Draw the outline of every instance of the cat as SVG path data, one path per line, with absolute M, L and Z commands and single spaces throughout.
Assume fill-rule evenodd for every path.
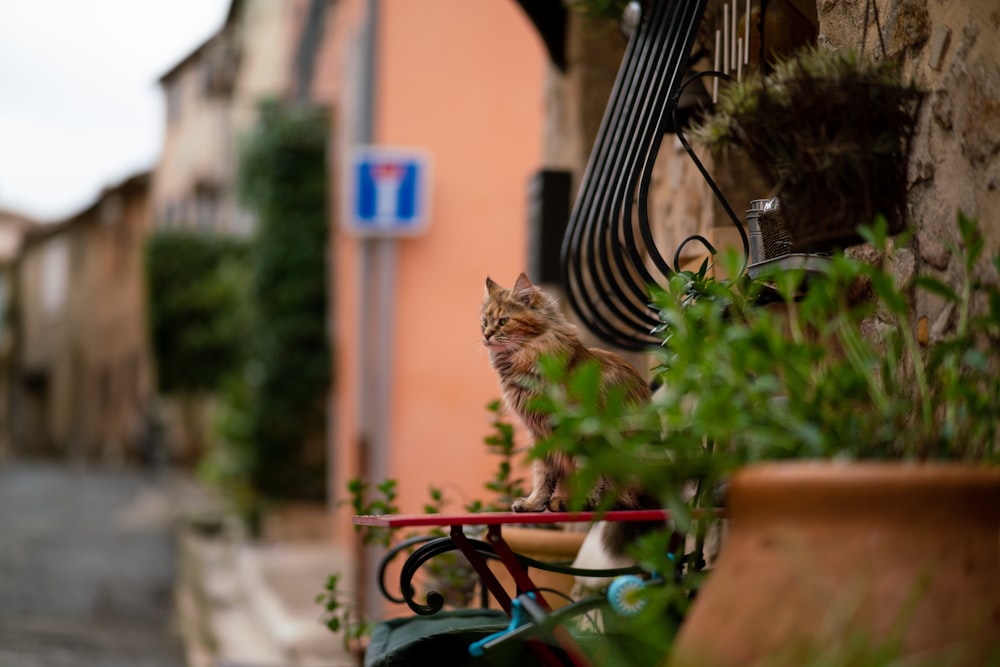
M 639 373 L 619 355 L 602 349 L 585 347 L 574 325 L 564 316 L 556 299 L 532 284 L 522 272 L 511 289 L 505 289 L 487 276 L 484 302 L 482 308 L 482 342 L 488 350 L 491 364 L 498 375 L 504 400 L 509 409 L 517 416 L 536 443 L 552 434 L 549 416 L 532 410 L 530 403 L 540 389 L 538 363 L 543 356 L 557 356 L 566 360 L 568 370 L 595 359 L 601 371 L 601 395 L 605 395 L 609 386 L 623 387 L 626 402 L 639 404 L 650 401 L 650 389 Z M 535 460 L 532 465 L 532 489 L 530 495 L 513 501 L 512 510 L 518 512 L 562 511 L 568 506 L 565 483 L 576 467 L 570 456 L 556 452 Z M 586 506 L 597 507 L 608 493 L 617 494 L 612 503 L 613 509 L 638 509 L 658 506 L 651 496 L 630 485 L 617 485 L 603 478 L 587 499 Z M 604 533 L 606 545 L 611 552 L 622 552 L 633 527 L 616 524 L 621 527 Z

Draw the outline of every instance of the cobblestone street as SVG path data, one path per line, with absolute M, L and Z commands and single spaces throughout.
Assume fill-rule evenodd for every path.
M 175 569 L 174 527 L 179 505 L 193 500 L 194 490 L 174 476 L 156 476 L 138 471 L 113 471 L 52 464 L 0 463 L 0 666 L 9 667 L 181 667 L 185 664 L 183 644 L 177 631 L 173 597 Z

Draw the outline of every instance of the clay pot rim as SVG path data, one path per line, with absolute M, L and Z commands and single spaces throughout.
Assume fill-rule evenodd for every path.
M 869 513 L 873 511 L 909 511 L 920 505 L 921 511 L 944 512 L 954 511 L 953 500 L 975 507 L 977 513 L 986 512 L 1000 517 L 1000 466 L 979 463 L 875 461 L 782 461 L 747 465 L 734 474 L 729 489 L 729 517 L 735 520 L 739 515 L 763 513 L 796 514 L 818 511 L 822 513 Z
M 979 480 L 991 484 L 1000 482 L 1000 465 L 985 463 L 941 461 L 921 462 L 897 461 L 789 460 L 747 464 L 735 473 L 733 479 L 750 480 L 766 479 L 767 483 L 780 483 L 794 480 L 796 484 L 805 478 L 811 481 L 834 483 L 847 479 L 859 481 L 869 479 L 891 482 L 895 479 L 922 480 L 939 482 L 959 479 L 973 481 Z

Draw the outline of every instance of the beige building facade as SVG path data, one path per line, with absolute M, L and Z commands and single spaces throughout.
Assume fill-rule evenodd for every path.
M 35 227 L 27 239 L 19 265 L 17 352 L 12 381 L 12 451 L 18 455 L 55 455 L 78 459 L 121 461 L 139 458 L 151 393 L 151 373 L 145 325 L 145 296 L 141 254 L 149 218 L 149 173 L 141 173 L 105 190 L 93 205 L 60 223 Z
M 39 223 L 22 215 L 0 209 L 0 461 L 11 455 L 12 418 L 11 403 L 13 399 L 12 388 L 19 346 L 17 320 L 19 310 L 18 299 L 18 264 L 24 245 L 25 238 Z
M 267 99 L 286 99 L 292 94 L 294 56 L 309 0 L 232 0 L 224 25 L 216 33 L 160 77 L 166 109 L 163 147 L 154 173 L 152 203 L 155 228 L 182 228 L 247 236 L 253 229 L 252 215 L 239 205 L 236 190 L 237 165 L 241 141 L 256 122 L 258 104 Z

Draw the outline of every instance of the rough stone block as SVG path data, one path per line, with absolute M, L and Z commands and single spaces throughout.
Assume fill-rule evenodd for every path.
M 928 65 L 935 70 L 940 70 L 943 62 L 944 57 L 950 43 L 951 31 L 947 26 L 940 24 L 934 28 L 931 37 L 928 58 Z

